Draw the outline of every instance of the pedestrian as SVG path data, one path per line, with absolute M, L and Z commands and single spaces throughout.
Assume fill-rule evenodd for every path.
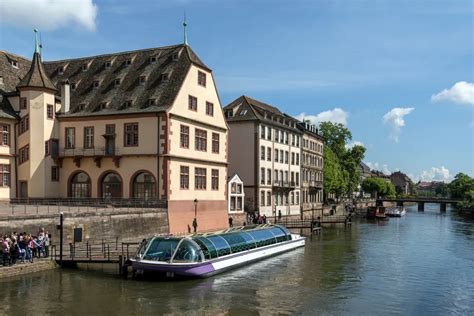
M 44 252 L 44 257 L 49 257 L 49 251 L 50 241 L 50 237 L 48 231 L 46 231 L 44 237 L 43 244 L 44 242 L 44 248 L 43 246 Z
M 197 231 L 198 223 L 197 225 L 197 220 L 198 219 L 194 218 L 192 224 L 192 225 L 194 229 L 194 233 L 198 232 Z
M 229 224 L 229 228 L 230 226 L 232 229 L 233 225 L 233 218 L 231 217 L 230 216 L 228 220 Z
M 278 210 L 278 220 L 280 223 L 282 216 L 281 210 Z

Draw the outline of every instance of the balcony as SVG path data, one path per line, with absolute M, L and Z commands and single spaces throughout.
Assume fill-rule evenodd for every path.
M 322 181 L 318 181 L 312 180 L 313 181 L 308 181 L 308 185 L 310 189 L 322 189 L 323 187 L 323 183 Z
M 117 169 L 120 165 L 120 160 L 121 156 L 119 151 L 114 147 L 96 147 L 92 148 L 60 148 L 56 156 L 53 150 L 53 158 L 56 159 L 59 166 L 62 166 L 62 160 L 65 158 L 73 158 L 75 163 L 77 167 L 80 167 L 81 161 L 84 158 L 93 158 L 95 163 L 97 167 L 101 168 L 101 162 L 102 158 L 107 157 L 112 157 Z
M 273 183 L 273 187 L 276 189 L 289 190 L 293 190 L 296 186 L 295 182 L 289 181 L 274 181 Z

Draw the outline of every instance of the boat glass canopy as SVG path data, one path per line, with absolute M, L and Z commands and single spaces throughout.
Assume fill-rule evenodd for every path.
M 158 261 L 172 263 L 194 263 L 221 257 L 224 256 L 291 240 L 291 233 L 284 227 L 276 225 L 269 225 L 265 224 L 257 226 L 246 226 L 238 228 L 232 228 L 218 233 L 206 234 L 196 234 L 183 237 L 154 237 L 145 245 L 141 247 L 138 255 L 146 260 Z

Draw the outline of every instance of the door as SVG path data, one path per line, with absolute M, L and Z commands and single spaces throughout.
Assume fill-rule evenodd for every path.
M 25 181 L 20 181 L 20 198 L 28 198 L 28 183 Z

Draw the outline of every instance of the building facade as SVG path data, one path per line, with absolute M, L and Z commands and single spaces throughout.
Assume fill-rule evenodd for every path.
M 187 44 L 65 60 L 43 62 L 38 47 L 31 60 L 6 52 L 0 52 L 1 77 L 0 82 L 1 101 L 0 122 L 2 145 L 0 149 L 0 170 L 2 174 L 1 198 L 116 198 L 161 199 L 167 201 L 171 232 L 185 232 L 197 213 L 198 230 L 203 231 L 227 227 L 227 125 L 222 111 L 212 73 Z
M 223 109 L 229 128 L 229 173 L 239 173 L 244 183 L 245 197 L 245 209 L 250 212 L 257 212 L 262 215 L 273 216 L 280 214 L 285 215 L 294 215 L 301 214 L 301 150 L 303 133 L 298 127 L 299 121 L 283 113 L 275 107 L 242 95 Z
M 236 173 L 228 180 L 228 210 L 229 214 L 244 213 L 244 203 L 245 197 L 243 181 L 241 179 Z
M 302 211 L 305 216 L 313 216 L 322 212 L 323 202 L 323 154 L 324 146 L 323 137 L 318 132 L 316 126 L 306 122 L 298 122 L 298 127 L 303 133 L 301 160 L 301 175 L 302 179 L 301 183 L 302 203 Z

